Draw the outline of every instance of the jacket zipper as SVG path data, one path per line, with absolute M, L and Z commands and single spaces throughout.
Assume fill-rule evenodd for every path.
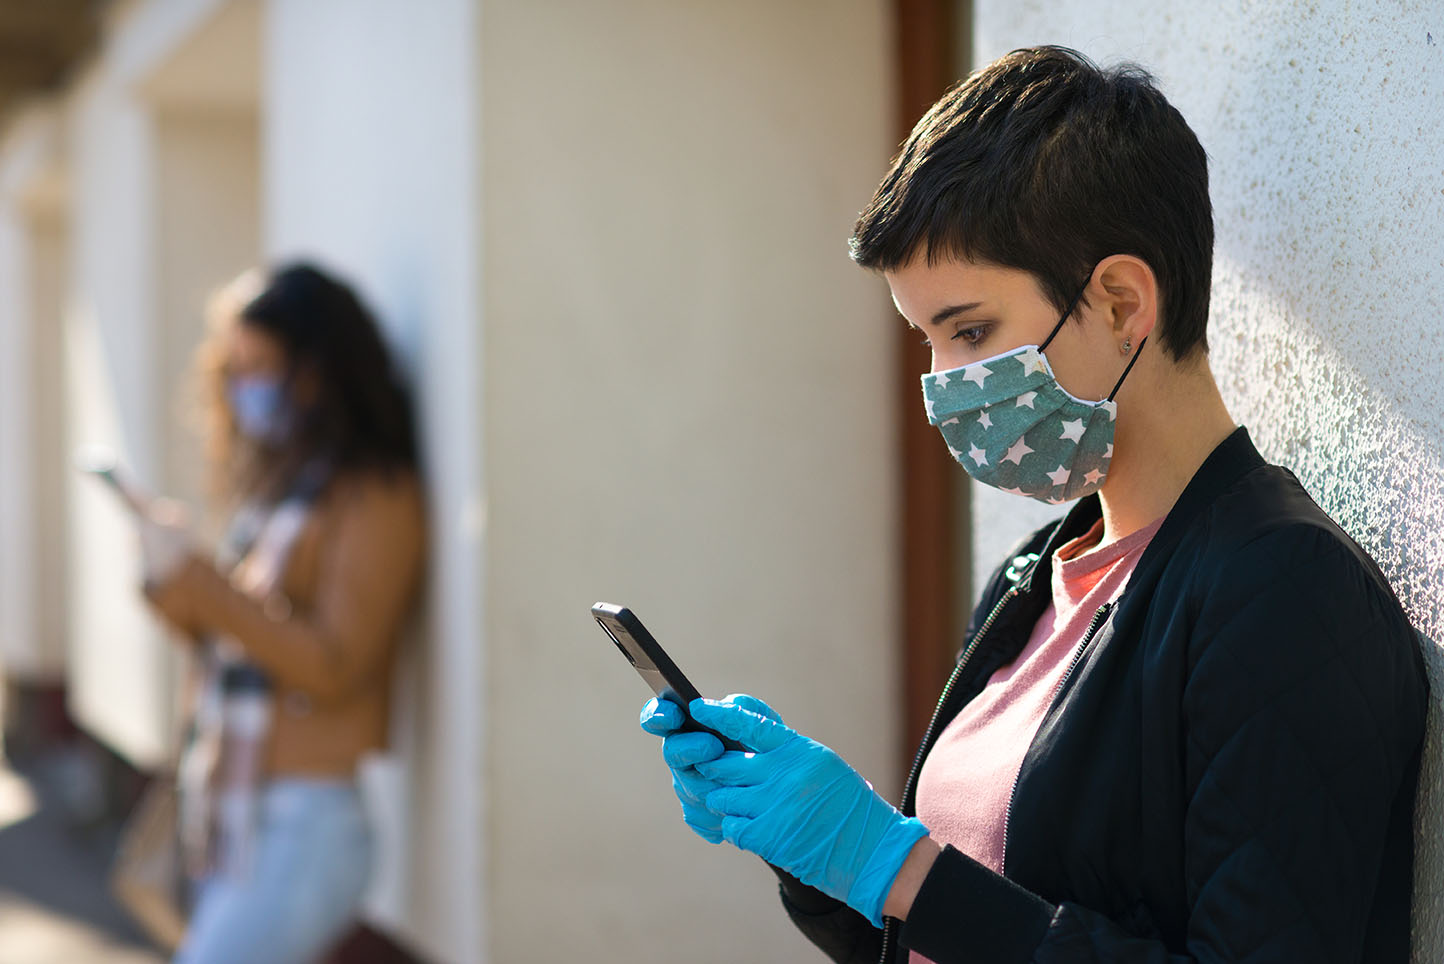
M 1080 644 L 1076 647 L 1065 673 L 1056 686 L 1044 718 L 1051 712 L 1068 681 L 1079 664 L 1086 649 L 1104 619 L 1113 606 L 1113 602 L 1109 601 L 1099 608 L 1091 619 Z M 1006 876 L 1007 865 L 1008 833 L 1016 792 L 1021 776 L 1022 764 L 1013 780 L 1004 819 L 1001 864 L 1003 876 Z
M 1005 592 L 960 656 L 942 691 L 909 772 L 900 804 L 906 810 L 914 793 L 922 762 L 934 738 L 939 718 L 959 678 L 983 639 L 1008 603 L 1019 595 L 1019 589 L 1015 584 Z M 895 921 L 888 917 L 884 922 L 882 949 L 879 964 L 887 964 L 893 953 L 895 937 Z

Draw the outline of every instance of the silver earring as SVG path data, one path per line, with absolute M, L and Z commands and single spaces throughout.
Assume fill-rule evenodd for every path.
M 1130 353 L 1132 348 L 1131 344 L 1131 340 L 1125 340 L 1121 347 L 1122 354 L 1126 355 Z

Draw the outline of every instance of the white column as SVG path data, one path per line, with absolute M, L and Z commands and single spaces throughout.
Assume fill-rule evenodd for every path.
M 271 258 L 313 257 L 352 280 L 379 315 L 411 374 L 424 444 L 432 532 L 425 639 L 408 643 L 403 689 L 397 707 L 397 754 L 392 766 L 368 773 L 374 804 L 385 813 L 381 874 L 370 901 L 371 912 L 439 960 L 483 960 L 489 906 L 483 888 L 486 855 L 482 699 L 488 638 L 484 630 L 482 400 L 477 4 L 464 0 L 270 0 L 265 31 L 265 250 Z
M 33 387 L 30 376 L 34 322 L 30 293 L 31 248 L 27 222 L 17 200 L 7 194 L 0 196 L 0 478 L 7 480 L 0 487 L 0 668 L 7 674 L 30 676 L 39 655 L 36 645 L 38 633 L 33 574 L 32 483 L 34 456 L 31 427 L 33 420 Z
M 165 403 L 167 385 L 159 378 L 154 290 L 154 132 L 149 116 L 105 66 L 97 67 L 72 97 L 68 119 L 73 168 L 72 292 L 65 309 L 69 436 L 79 446 L 100 444 L 112 448 L 139 477 L 157 485 L 162 459 L 160 412 Z M 142 602 L 134 525 L 109 492 L 90 479 L 71 473 L 71 633 L 69 687 L 71 707 L 80 723 L 141 765 L 158 765 L 168 756 L 173 684 L 170 645 Z
M 66 314 L 67 415 L 69 436 L 78 445 L 109 446 L 151 490 L 190 500 L 201 523 L 200 460 L 194 398 L 187 398 L 206 294 L 257 258 L 257 156 L 255 110 L 258 64 L 258 6 L 250 0 L 151 0 L 116 12 L 99 55 L 70 90 L 65 107 L 72 172 L 71 256 Z M 180 652 L 140 597 L 135 527 L 111 495 L 93 481 L 70 474 L 71 653 L 69 697 L 80 723 L 141 766 L 157 766 L 173 757 Z

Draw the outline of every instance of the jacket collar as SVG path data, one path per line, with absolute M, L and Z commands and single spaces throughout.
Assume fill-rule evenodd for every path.
M 1240 426 L 1219 444 L 1200 467 L 1175 503 L 1138 563 L 1130 583 L 1147 584 L 1172 556 L 1175 547 L 1192 525 L 1196 517 L 1246 474 L 1267 464 L 1254 446 L 1246 428 Z
M 1239 426 L 1218 445 L 1199 468 L 1166 516 L 1162 525 L 1139 560 L 1129 584 L 1146 584 L 1167 561 L 1196 516 L 1245 474 L 1267 463 L 1254 447 L 1246 427 Z M 1051 592 L 1051 569 L 1053 553 L 1061 546 L 1088 531 L 1101 517 L 1101 502 L 1094 494 L 1081 500 L 1061 519 L 1048 536 L 1037 561 L 1022 578 L 1020 588 L 1025 594 L 1033 591 L 1035 580 L 1042 580 L 1041 589 Z

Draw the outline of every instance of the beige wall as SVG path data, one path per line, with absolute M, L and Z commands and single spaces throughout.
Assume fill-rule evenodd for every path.
M 32 323 L 27 396 L 30 432 L 31 481 L 29 515 L 32 541 L 25 563 L 29 569 L 30 600 L 36 618 L 31 628 L 36 663 L 7 667 L 7 672 L 20 671 L 34 679 L 57 683 L 64 668 L 69 621 L 64 588 L 68 570 L 66 548 L 67 516 L 65 494 L 71 462 L 64 420 L 63 371 L 63 300 L 65 289 L 66 230 L 62 210 L 45 204 L 29 211 L 28 228 L 31 245 Z
M 802 946 L 778 912 L 768 876 L 752 858 L 706 848 L 679 824 L 654 743 L 634 728 L 643 690 L 584 613 L 597 596 L 618 595 L 656 623 L 711 692 L 747 687 L 774 698 L 795 721 L 836 744 L 885 785 L 892 774 L 892 608 L 885 294 L 845 260 L 847 229 L 886 159 L 885 24 L 880 6 L 725 9 L 703 4 L 555 8 L 518 2 L 413 6 L 368 0 L 363 17 L 341 21 L 334 3 L 272 1 L 265 27 L 266 249 L 275 255 L 313 254 L 348 272 L 371 298 L 415 374 L 433 499 L 434 549 L 427 636 L 411 667 L 412 713 L 402 715 L 399 810 L 408 823 L 403 907 L 377 908 L 440 959 L 540 960 L 669 960 L 683 940 L 689 961 L 778 954 Z M 707 868 L 718 876 L 689 896 L 656 867 Z M 757 919 L 738 945 L 737 914 Z
M 534 3 L 517 0 L 483 5 L 486 430 L 488 475 L 487 601 L 491 959 L 506 962 L 779 960 L 811 953 L 780 912 L 772 876 L 754 857 L 703 843 L 683 826 L 655 740 L 636 729 L 646 690 L 588 616 L 598 598 L 631 605 L 706 694 L 748 691 L 770 700 L 790 722 L 834 746 L 884 789 L 893 789 L 896 702 L 890 347 L 894 332 L 885 289 L 848 262 L 845 240 L 885 165 L 891 132 L 886 3 Z

